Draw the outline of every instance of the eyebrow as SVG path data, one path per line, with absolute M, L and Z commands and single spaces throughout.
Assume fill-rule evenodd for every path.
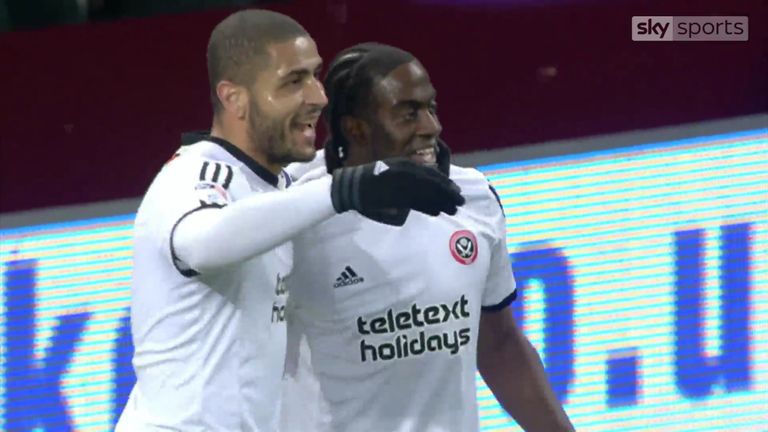
M 313 70 L 307 67 L 300 67 L 293 69 L 288 72 L 282 77 L 281 76 L 281 81 L 285 81 L 290 79 L 294 77 L 304 77 L 310 75 L 312 75 L 317 72 L 321 71 L 323 65 L 321 61 Z
M 421 107 L 426 106 L 437 105 L 435 97 L 431 97 L 427 102 L 411 99 L 397 102 L 394 106 L 395 109 L 406 108 L 417 109 Z

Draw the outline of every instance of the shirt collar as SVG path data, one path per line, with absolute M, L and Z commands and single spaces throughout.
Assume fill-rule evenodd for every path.
M 202 141 L 208 141 L 217 144 L 241 162 L 247 167 L 256 175 L 269 184 L 278 189 L 279 181 L 278 176 L 274 174 L 236 146 L 228 141 L 222 138 L 209 135 L 209 131 L 195 131 L 183 133 L 181 137 L 182 145 L 190 145 Z M 283 171 L 283 176 L 289 178 L 288 174 Z

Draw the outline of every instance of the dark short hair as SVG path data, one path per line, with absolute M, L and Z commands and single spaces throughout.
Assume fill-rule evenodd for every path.
M 287 16 L 276 12 L 265 10 L 249 9 L 233 13 L 218 24 L 211 33 L 207 49 L 207 62 L 210 90 L 210 96 L 214 112 L 219 112 L 221 105 L 216 89 L 218 83 L 224 79 L 240 85 L 250 85 L 255 71 L 260 67 L 264 67 L 268 62 L 267 49 L 269 45 L 286 41 L 297 37 L 308 36 L 307 32 L 298 22 Z
M 370 42 L 353 46 L 340 52 L 331 63 L 324 81 L 328 104 L 324 116 L 329 132 L 329 136 L 325 143 L 325 155 L 327 170 L 331 172 L 340 166 L 346 158 L 349 145 L 341 127 L 341 121 L 344 116 L 361 116 L 373 108 L 373 89 L 375 84 L 400 65 L 416 60 L 413 55 L 401 49 L 383 44 Z

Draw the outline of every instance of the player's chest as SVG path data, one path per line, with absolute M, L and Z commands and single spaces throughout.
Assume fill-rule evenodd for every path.
M 291 243 L 287 242 L 267 252 L 250 259 L 233 271 L 232 277 L 234 292 L 240 307 L 244 309 L 253 308 L 258 308 L 260 304 L 279 301 L 284 304 L 287 293 L 285 278 L 291 273 L 293 266 L 293 248 Z
M 360 312 L 383 313 L 392 308 L 405 310 L 415 305 L 419 308 L 431 308 L 437 313 L 446 310 L 452 313 L 456 305 L 479 302 L 490 264 L 490 256 L 493 239 L 491 230 L 469 217 L 441 217 L 433 218 L 416 214 L 403 227 L 395 228 L 364 221 L 354 230 L 327 243 L 325 257 L 333 257 L 315 267 L 315 283 L 324 285 L 322 290 L 332 303 L 328 305 L 338 317 Z

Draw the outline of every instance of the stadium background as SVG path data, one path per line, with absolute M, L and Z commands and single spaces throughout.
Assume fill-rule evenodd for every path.
M 327 61 L 339 49 L 362 40 L 378 40 L 409 48 L 427 65 L 438 91 L 444 134 L 462 164 L 481 167 L 499 191 L 507 216 L 509 249 L 523 293 L 514 308 L 543 357 L 552 382 L 579 430 L 708 430 L 768 431 L 768 130 L 768 68 L 765 6 L 758 1 L 740 3 L 664 1 L 393 1 L 378 9 L 363 1 L 318 1 L 270 2 L 268 6 L 296 17 L 315 36 Z M 180 131 L 204 127 L 210 122 L 203 52 L 210 28 L 233 9 L 219 8 L 63 25 L 21 24 L 0 35 L 4 97 L 0 109 L 0 283 L 0 430 L 109 431 L 131 385 L 128 303 L 132 211 L 155 171 L 176 147 Z M 628 34 L 631 15 L 749 15 L 751 40 L 745 43 L 633 44 Z M 482 385 L 478 394 L 484 430 L 517 430 Z

